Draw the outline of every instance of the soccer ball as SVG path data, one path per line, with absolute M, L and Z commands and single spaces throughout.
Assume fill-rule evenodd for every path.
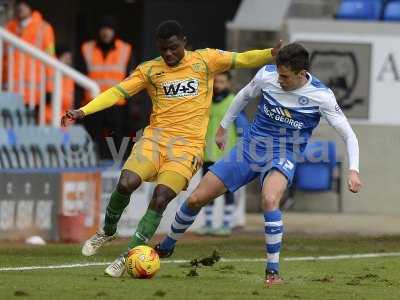
M 157 253 L 153 248 L 143 245 L 135 247 L 128 252 L 128 256 L 126 260 L 126 267 L 127 273 L 131 275 L 133 278 L 148 279 L 153 277 L 157 272 L 160 268 L 160 261 L 159 257 Z

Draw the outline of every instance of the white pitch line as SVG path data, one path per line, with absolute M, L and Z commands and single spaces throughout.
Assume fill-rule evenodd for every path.
M 305 261 L 326 260 L 332 260 L 351 259 L 366 258 L 387 257 L 396 257 L 400 256 L 400 252 L 390 252 L 386 253 L 369 253 L 363 254 L 341 255 L 325 256 L 321 256 L 311 257 L 313 256 L 305 257 L 291 257 L 285 258 L 282 260 L 287 261 Z
M 396 257 L 400 256 L 400 252 L 390 252 L 386 253 L 377 253 L 355 254 L 344 255 L 322 256 L 291 257 L 283 258 L 283 261 L 310 261 L 333 260 L 353 259 L 366 258 L 391 257 Z M 86 263 L 66 264 L 60 265 L 38 266 L 16 267 L 6 267 L 0 268 L 0 272 L 15 271 L 25 271 L 47 269 L 55 269 L 74 268 L 85 267 L 98 266 L 102 266 L 110 264 L 112 262 L 94 262 L 92 263 Z M 246 258 L 228 259 L 222 258 L 221 261 L 229 263 L 250 262 L 264 262 L 266 258 Z M 187 263 L 191 260 L 165 260 L 161 263 L 166 264 L 174 263 L 173 264 L 183 263 Z
M 102 263 L 83 263 L 69 264 L 59 265 L 39 266 L 18 267 L 10 267 L 0 268 L 0 272 L 13 271 L 26 271 L 30 270 L 51 269 L 55 269 L 74 268 L 81 267 L 100 266 L 112 263 L 110 262 L 104 262 Z

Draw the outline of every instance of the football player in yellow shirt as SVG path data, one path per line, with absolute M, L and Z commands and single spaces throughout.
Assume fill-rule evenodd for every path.
M 123 82 L 104 92 L 80 109 L 67 111 L 62 120 L 63 127 L 71 122 L 114 105 L 120 98 L 126 98 L 146 89 L 151 98 L 153 106 L 149 124 L 146 128 L 142 137 L 134 146 L 130 156 L 123 167 L 116 189 L 111 196 L 106 212 L 103 230 L 87 240 L 82 249 L 83 255 L 92 256 L 105 243 L 115 238 L 118 222 L 124 209 L 129 203 L 131 194 L 145 181 L 156 181 L 156 186 L 147 211 L 139 223 L 136 231 L 129 245 L 129 249 L 146 243 L 151 239 L 159 225 L 163 213 L 167 205 L 181 191 L 186 188 L 191 178 L 201 165 L 212 97 L 214 74 L 233 68 L 254 68 L 270 63 L 280 48 L 280 42 L 275 48 L 237 53 L 211 49 L 192 51 L 185 51 L 186 40 L 181 25 L 175 21 L 165 21 L 158 26 L 156 34 L 156 43 L 161 57 L 142 63 Z M 113 277 L 121 277 L 125 269 L 125 255 L 123 254 L 105 269 L 105 273 Z

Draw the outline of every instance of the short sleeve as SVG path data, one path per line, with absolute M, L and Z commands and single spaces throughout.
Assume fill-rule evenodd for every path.
M 230 52 L 221 50 L 213 49 L 205 49 L 205 54 L 208 66 L 211 72 L 216 73 L 218 73 L 226 71 L 230 69 L 233 65 L 236 54 L 235 52 Z
M 117 88 L 122 92 L 123 92 L 126 98 L 134 95 L 138 93 L 142 90 L 146 88 L 148 83 L 147 79 L 140 68 L 140 66 L 138 66 L 127 78 L 117 85 Z

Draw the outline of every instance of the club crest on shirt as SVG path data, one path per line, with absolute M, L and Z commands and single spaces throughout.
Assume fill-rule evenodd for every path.
M 202 65 L 199 63 L 194 63 L 192 66 L 192 70 L 195 72 L 199 72 L 203 71 Z
M 173 81 L 165 82 L 162 84 L 164 93 L 166 97 L 170 98 L 185 97 L 193 97 L 198 95 L 199 93 L 199 83 L 197 79 L 188 79 L 184 80 L 177 80 Z
M 304 96 L 300 96 L 298 99 L 298 101 L 300 105 L 307 105 L 309 103 L 309 99 L 308 98 Z

